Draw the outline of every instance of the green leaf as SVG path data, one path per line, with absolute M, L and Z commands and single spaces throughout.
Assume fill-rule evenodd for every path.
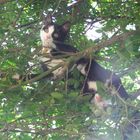
M 58 92 L 52 92 L 51 95 L 53 98 L 58 99 L 59 99 L 59 100 L 63 98 L 63 94 Z

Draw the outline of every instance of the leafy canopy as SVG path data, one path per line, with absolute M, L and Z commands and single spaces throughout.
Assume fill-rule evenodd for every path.
M 92 46 L 93 50 L 87 54 L 94 56 L 101 65 L 115 72 L 120 75 L 127 91 L 131 94 L 137 92 L 140 87 L 139 79 L 140 81 L 140 60 L 140 35 L 139 31 L 140 27 L 140 4 L 139 0 L 81 0 L 75 1 L 69 0 L 65 1 L 61 0 L 44 0 L 40 1 L 36 0 L 21 0 L 15 1 L 1 0 L 0 3 L 0 42 L 1 46 L 0 57 L 0 72 L 5 75 L 5 76 L 0 79 L 0 100 L 1 104 L 0 109 L 0 139 L 18 139 L 22 140 L 39 139 L 59 140 L 72 139 L 79 140 L 97 138 L 102 139 L 102 135 L 105 135 L 104 139 L 114 139 L 118 140 L 122 138 L 123 129 L 130 120 L 132 110 L 139 108 L 139 104 L 138 100 L 122 102 L 120 99 L 117 99 L 117 106 L 109 111 L 109 115 L 101 114 L 102 117 L 98 117 L 98 109 L 95 113 L 88 101 L 90 96 L 78 96 L 82 87 L 81 83 L 85 79 L 80 76 L 76 69 L 72 73 L 74 78 L 56 81 L 53 83 L 46 80 L 39 82 L 35 82 L 28 84 L 20 82 L 18 84 L 12 79 L 12 75 L 16 73 L 24 74 L 29 73 L 36 73 L 41 72 L 37 56 L 41 47 L 41 43 L 39 35 L 39 31 L 41 27 L 41 22 L 43 19 L 43 14 L 47 14 L 49 10 L 53 13 L 54 19 L 57 23 L 62 23 L 67 20 L 71 20 L 72 24 L 70 34 L 70 38 L 66 41 L 79 49 L 79 50 L 84 51 Z M 87 38 L 86 32 L 96 30 L 96 25 L 102 25 L 97 31 L 101 36 L 93 40 Z M 105 89 L 104 85 L 98 82 L 98 92 L 106 99 L 111 99 L 115 102 Z M 133 30 L 138 32 L 127 37 L 125 35 L 128 31 L 131 32 Z M 124 33 L 117 41 L 113 42 L 112 38 Z M 102 49 L 95 47 L 103 41 Z M 134 140 L 139 139 L 138 135 L 134 133 Z M 69 89 L 67 85 L 71 85 L 74 89 Z M 127 107 L 129 103 L 131 109 Z

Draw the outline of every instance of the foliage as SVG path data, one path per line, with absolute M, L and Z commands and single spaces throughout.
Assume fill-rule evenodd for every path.
M 81 51 L 91 47 L 95 48 L 98 43 L 105 41 L 114 36 L 131 31 L 134 27 L 137 32 L 126 38 L 122 38 L 117 42 L 108 45 L 92 54 L 98 61 L 103 66 L 114 71 L 121 76 L 126 89 L 130 93 L 136 93 L 140 87 L 139 79 L 140 81 L 140 60 L 140 31 L 140 4 L 139 0 L 84 0 L 74 1 L 70 0 L 66 1 L 60 0 L 40 0 L 16 0 L 11 1 L 3 0 L 0 3 L 0 13 L 1 17 L 0 24 L 0 42 L 1 46 L 0 57 L 0 72 L 2 73 L 0 81 L 0 99 L 1 103 L 0 110 L 0 139 L 25 140 L 35 139 L 62 140 L 75 140 L 108 139 L 121 140 L 124 129 L 131 120 L 132 114 L 137 109 L 139 109 L 139 100 L 136 99 L 132 101 L 124 101 L 119 98 L 111 97 L 101 83 L 98 83 L 98 92 L 102 95 L 104 99 L 111 99 L 114 106 L 107 113 L 99 115 L 90 108 L 92 107 L 89 103 L 89 96 L 82 96 L 79 94 L 82 87 L 82 82 L 84 78 L 80 76 L 76 69 L 72 73 L 74 78 L 62 80 L 62 79 L 53 82 L 45 80 L 28 84 L 22 83 L 20 80 L 18 84 L 11 78 L 16 73 L 24 74 L 32 72 L 35 73 L 40 72 L 39 63 L 37 57 L 41 48 L 41 44 L 39 36 L 39 32 L 43 18 L 43 12 L 45 15 L 48 11 L 52 11 L 57 23 L 62 23 L 67 20 L 71 21 L 72 25 L 68 42 L 76 47 Z M 95 23 L 103 25 L 102 27 L 96 31 L 101 34 L 100 38 L 93 40 L 89 40 L 86 35 L 86 31 L 94 29 Z M 134 140 L 139 139 L 138 128 L 134 135 Z M 67 87 L 70 85 L 72 89 Z

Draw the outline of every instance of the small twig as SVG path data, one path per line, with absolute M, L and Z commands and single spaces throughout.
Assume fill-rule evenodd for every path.
M 62 0 L 59 0 L 59 1 L 56 7 L 52 13 L 52 15 L 56 12 L 59 7 Z
M 90 54 L 90 59 L 89 64 L 86 65 L 89 65 L 88 68 L 85 79 L 84 78 L 84 82 L 81 90 L 81 94 L 83 94 L 83 91 L 86 85 L 89 73 L 91 67 L 92 59 Z

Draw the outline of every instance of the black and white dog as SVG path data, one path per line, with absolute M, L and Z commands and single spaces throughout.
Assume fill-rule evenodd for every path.
M 43 54 L 47 55 L 45 57 L 41 56 L 40 60 L 43 64 L 44 69 L 45 71 L 52 68 L 53 67 L 57 66 L 59 63 L 63 62 L 63 55 L 68 54 L 73 54 L 79 51 L 74 47 L 70 45 L 64 43 L 69 33 L 70 27 L 71 26 L 69 21 L 64 22 L 63 24 L 59 25 L 53 22 L 52 17 L 50 14 L 48 14 L 40 31 L 40 35 L 42 43 L 42 54 Z M 98 81 L 105 83 L 103 84 L 108 84 L 108 86 L 113 86 L 122 98 L 126 99 L 129 97 L 126 91 L 121 82 L 120 78 L 115 74 L 99 65 L 94 59 L 89 60 L 91 59 L 85 57 L 81 57 L 76 63 L 77 68 L 84 77 L 85 75 L 86 80 L 83 89 L 83 93 L 90 93 L 94 94 L 97 92 L 97 88 L 96 83 Z M 57 77 L 57 75 L 61 75 L 64 72 L 62 66 L 54 71 L 53 72 L 51 76 Z M 39 74 L 31 74 L 29 77 L 30 79 L 33 78 Z M 21 79 L 21 77 L 25 80 L 26 79 L 22 77 L 24 76 L 22 76 L 14 77 L 16 79 Z M 62 56 L 62 57 L 58 59 L 58 57 L 56 60 L 55 56 Z

